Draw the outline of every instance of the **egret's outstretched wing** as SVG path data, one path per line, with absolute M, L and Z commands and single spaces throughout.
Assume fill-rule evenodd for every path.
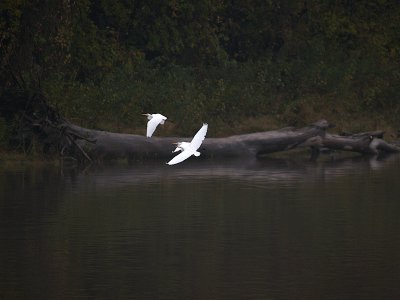
M 159 123 L 160 123 L 160 119 L 154 117 L 148 121 L 147 126 L 147 137 L 151 137 Z
M 173 165 L 181 162 L 190 157 L 194 152 L 189 150 L 185 150 L 176 156 L 166 164 L 171 165 Z
M 203 125 L 193 138 L 191 142 L 191 147 L 195 150 L 197 150 L 200 146 L 205 138 L 207 132 L 208 126 L 208 124 L 204 123 Z

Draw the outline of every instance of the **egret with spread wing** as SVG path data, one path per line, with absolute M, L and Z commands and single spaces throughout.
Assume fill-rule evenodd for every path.
M 149 120 L 147 124 L 147 131 L 146 135 L 147 137 L 151 137 L 154 132 L 156 128 L 159 124 L 164 124 L 164 122 L 168 118 L 160 114 L 153 114 L 145 113 L 147 114 L 142 114 L 146 116 L 147 116 L 148 120 Z
M 181 153 L 176 156 L 166 164 L 170 165 L 173 165 L 181 162 L 193 155 L 197 157 L 201 153 L 197 151 L 205 138 L 207 132 L 208 126 L 208 124 L 204 123 L 200 130 L 195 135 L 190 143 L 186 142 L 182 142 L 176 143 L 177 145 L 176 149 L 172 152 L 182 151 Z

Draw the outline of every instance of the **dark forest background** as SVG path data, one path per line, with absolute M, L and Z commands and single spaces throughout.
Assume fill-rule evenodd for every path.
M 147 122 L 141 113 L 162 113 L 174 122 L 160 131 L 160 135 L 192 135 L 202 122 L 210 123 L 210 136 L 216 136 L 270 129 L 290 125 L 300 126 L 324 117 L 337 125 L 337 130 L 354 131 L 379 128 L 395 132 L 400 126 L 400 6 L 397 0 L 341 1 L 288 0 L 278 1 L 248 0 L 244 1 L 204 0 L 183 1 L 111 0 L 2 0 L 0 4 L 1 94 L 11 86 L 12 76 L 21 78 L 29 88 L 42 90 L 54 106 L 69 120 L 83 126 L 115 131 L 142 133 Z M 8 130 L 3 123 L 0 135 L 5 138 Z

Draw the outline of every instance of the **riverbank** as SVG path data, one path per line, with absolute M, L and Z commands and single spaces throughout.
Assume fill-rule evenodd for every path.
M 56 166 L 60 165 L 60 160 L 53 156 L 44 156 L 38 151 L 27 153 L 20 152 L 16 150 L 4 149 L 0 148 L 0 167 L 4 168 L 10 166 L 14 167 L 17 166 L 42 166 L 49 165 Z

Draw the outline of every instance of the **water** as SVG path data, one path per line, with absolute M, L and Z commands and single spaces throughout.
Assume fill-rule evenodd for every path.
M 73 168 L 29 167 L 0 168 L 0 299 L 287 299 L 400 299 L 400 156 L 391 156 L 380 160 L 363 158 L 316 162 L 265 159 L 260 161 L 206 161 L 194 159 L 173 167 L 156 162 L 119 166 L 93 167 L 79 171 Z

